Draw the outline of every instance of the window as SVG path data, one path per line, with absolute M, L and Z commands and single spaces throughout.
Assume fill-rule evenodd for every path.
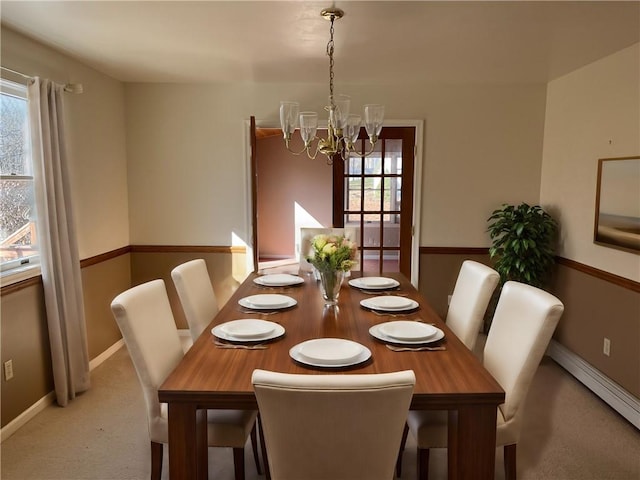
M 36 228 L 35 192 L 30 146 L 28 112 L 26 86 L 0 79 L 0 206 L 1 210 L 0 227 L 0 269 L 3 276 L 25 270 L 39 263 L 39 257 Z

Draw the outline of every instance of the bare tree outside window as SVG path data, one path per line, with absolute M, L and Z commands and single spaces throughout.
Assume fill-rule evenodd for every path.
M 0 221 L 0 263 L 3 271 L 30 262 L 38 253 L 35 221 L 36 223 L 33 173 L 29 148 L 28 113 L 26 95 L 26 89 L 22 86 L 3 81 L 0 97 L 0 207 L 2 214 Z

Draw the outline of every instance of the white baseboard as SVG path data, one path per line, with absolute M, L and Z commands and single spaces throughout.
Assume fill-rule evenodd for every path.
M 561 345 L 557 341 L 552 340 L 549 346 L 548 355 L 605 402 L 637 428 L 640 430 L 640 400 L 636 398 L 572 352 Z
M 90 371 L 92 371 L 111 356 L 123 346 L 124 346 L 124 339 L 121 339 L 115 343 L 110 347 L 102 353 L 92 360 L 90 361 L 89 365 Z
M 0 443 L 4 441 L 16 432 L 21 427 L 55 401 L 55 392 L 52 391 L 43 397 L 0 430 Z
M 35 403 L 4 427 L 0 431 L 0 443 L 4 441 L 16 432 L 20 428 L 55 401 L 55 392 L 51 391 Z M 110 347 L 97 357 L 90 361 L 89 366 L 90 372 L 106 360 L 121 348 L 124 344 L 124 340 L 120 339 Z

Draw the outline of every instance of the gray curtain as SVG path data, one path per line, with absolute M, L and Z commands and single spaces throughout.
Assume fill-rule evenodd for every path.
M 81 275 L 75 227 L 73 219 L 62 107 L 64 91 L 64 86 L 36 77 L 28 87 L 29 118 L 36 191 L 36 203 L 41 264 L 52 359 L 55 392 L 58 404 L 63 407 L 80 392 L 87 390 L 90 385 L 89 362 L 86 335 Z

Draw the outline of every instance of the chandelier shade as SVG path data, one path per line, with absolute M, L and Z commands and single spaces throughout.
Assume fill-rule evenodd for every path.
M 327 163 L 332 164 L 334 155 L 340 154 L 343 159 L 347 159 L 350 155 L 367 156 L 373 152 L 383 126 L 384 114 L 384 105 L 370 104 L 364 106 L 363 116 L 350 113 L 351 101 L 349 96 L 341 94 L 334 95 L 334 39 L 334 20 L 344 17 L 344 12 L 337 8 L 326 8 L 320 14 L 331 22 L 330 31 L 330 39 L 327 45 L 326 50 L 329 57 L 329 102 L 325 109 L 328 113 L 326 138 L 317 138 L 318 122 L 318 116 L 316 112 L 300 111 L 300 103 L 289 101 L 281 101 L 280 106 L 280 117 L 281 127 L 286 148 L 292 153 L 298 155 L 306 152 L 308 157 L 314 159 L 319 152 L 327 157 Z M 366 152 L 358 152 L 355 146 L 362 124 L 362 118 L 364 118 L 364 126 L 369 137 L 370 149 Z M 290 139 L 298 127 L 304 144 L 303 149 L 297 152 L 290 149 Z

